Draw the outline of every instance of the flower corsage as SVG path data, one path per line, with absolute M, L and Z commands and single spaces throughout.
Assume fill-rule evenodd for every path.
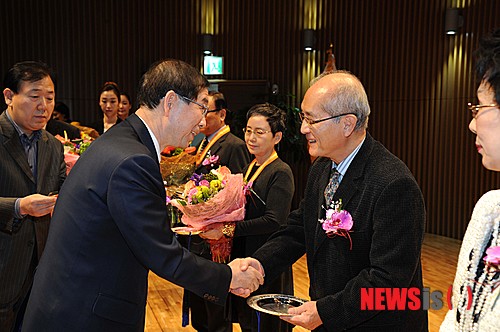
M 352 249 L 352 241 L 349 232 L 353 225 L 353 220 L 351 214 L 347 211 L 342 209 L 342 200 L 340 200 L 331 204 L 329 209 L 326 210 L 326 219 L 320 219 L 319 221 L 322 225 L 323 230 L 325 230 L 327 236 L 331 238 L 337 236 L 341 236 L 349 239 L 350 245 L 350 249 Z
M 492 246 L 486 250 L 486 256 L 484 257 L 484 261 L 487 266 L 491 268 L 494 272 L 499 272 L 500 270 L 500 246 Z
M 202 165 L 205 166 L 209 167 L 211 169 L 217 168 L 215 167 L 219 165 L 219 156 L 217 155 L 210 155 L 210 150 L 207 154 L 206 158 L 203 160 Z

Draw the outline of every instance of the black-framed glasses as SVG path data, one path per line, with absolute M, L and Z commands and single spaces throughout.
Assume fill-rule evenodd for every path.
M 356 113 L 348 112 L 350 113 L 344 113 L 332 116 L 317 120 L 314 120 L 310 119 L 307 117 L 301 112 L 300 111 L 299 116 L 301 121 L 305 121 L 308 125 L 312 125 L 329 120 L 337 118 L 342 116 L 349 115 L 355 115 L 356 117 Z
M 260 137 L 266 134 L 266 133 L 273 132 L 270 130 L 265 130 L 258 128 L 254 130 L 246 127 L 242 129 L 245 136 L 249 136 L 253 133 L 258 137 Z
M 468 109 L 471 111 L 473 119 L 474 118 L 476 118 L 478 113 L 479 112 L 481 108 L 492 107 L 498 107 L 500 106 L 496 104 L 492 104 L 474 105 L 469 102 L 468 105 Z
M 207 113 L 211 113 L 220 111 L 223 109 L 219 108 L 217 108 L 213 110 L 208 110 Z
M 202 111 L 202 115 L 205 116 L 209 111 L 209 110 L 208 106 L 197 102 L 197 101 L 191 99 L 186 97 L 179 94 L 177 94 L 179 97 L 183 99 L 189 103 L 190 102 L 195 104 L 200 107 L 200 108 Z

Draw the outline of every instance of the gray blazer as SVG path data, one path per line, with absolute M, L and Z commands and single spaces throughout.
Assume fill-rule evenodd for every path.
M 44 248 L 48 232 L 50 218 L 49 214 L 39 218 L 29 216 L 14 224 L 14 207 L 16 199 L 35 193 L 46 194 L 52 191 L 58 191 L 66 176 L 66 166 L 64 162 L 63 145 L 49 133 L 43 130 L 41 138 L 38 143 L 37 165 L 38 169 L 36 182 L 29 167 L 26 155 L 17 131 L 7 117 L 4 111 L 0 116 L 0 281 L 0 307 L 19 299 L 22 286 L 26 279 L 31 283 L 32 277 L 28 273 L 33 253 L 39 258 Z
M 422 194 L 413 176 L 404 164 L 368 134 L 365 141 L 347 171 L 334 197 L 335 201 L 342 199 L 344 209 L 351 213 L 354 223 L 350 236 L 352 240 L 352 250 L 349 240 L 340 236 L 328 238 L 317 219 L 325 217 L 323 192 L 328 182 L 331 168 L 331 159 L 319 158 L 311 168 L 304 197 L 299 208 L 290 214 L 287 227 L 273 235 L 264 246 L 253 255 L 263 264 L 267 279 L 272 279 L 286 267 L 306 253 L 310 283 L 310 298 L 317 301 L 317 308 L 323 323 L 317 331 L 427 331 L 427 311 L 360 311 L 360 289 L 364 287 L 422 287 L 422 275 L 420 257 L 426 215 Z

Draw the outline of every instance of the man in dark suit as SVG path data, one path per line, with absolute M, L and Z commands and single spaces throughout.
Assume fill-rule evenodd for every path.
M 140 106 L 136 113 L 112 128 L 89 147 L 72 170 L 61 191 L 56 205 L 44 255 L 37 270 L 23 325 L 23 331 L 143 331 L 144 325 L 149 270 L 215 303 L 223 304 L 230 289 L 245 297 L 262 282 L 262 275 L 253 268 L 242 271 L 238 261 L 231 262 L 229 266 L 208 261 L 190 253 L 181 247 L 169 228 L 169 218 L 165 204 L 166 195 L 159 167 L 160 153 L 167 145 L 187 146 L 205 122 L 208 81 L 192 66 L 177 60 L 166 60 L 154 64 L 142 77 L 137 98 Z
M 425 209 L 422 194 L 412 174 L 402 162 L 366 132 L 370 110 L 367 97 L 361 82 L 352 74 L 345 72 L 334 72 L 318 78 L 306 92 L 302 105 L 302 121 L 301 131 L 308 140 L 310 154 L 318 158 L 311 168 L 303 201 L 298 209 L 290 214 L 287 227 L 271 236 L 267 243 L 252 256 L 259 261 L 249 258 L 247 262 L 256 267 L 260 261 L 267 280 L 275 277 L 286 267 L 292 264 L 305 253 L 307 257 L 311 301 L 288 311 L 295 316 L 281 318 L 291 323 L 316 331 L 427 331 L 427 312 L 422 310 L 378 310 L 361 310 L 361 288 L 422 288 L 422 275 L 420 257 L 424 231 Z M 327 235 L 319 220 L 325 219 L 325 207 L 329 208 L 341 202 L 342 209 L 352 214 L 353 225 L 348 235 L 344 233 Z
M 211 169 L 210 165 L 204 166 L 202 163 L 204 159 L 210 156 L 218 156 L 218 164 L 229 168 L 232 173 L 241 173 L 244 167 L 250 163 L 250 155 L 247 149 L 245 142 L 230 132 L 230 128 L 225 122 L 226 117 L 228 110 L 226 101 L 223 94 L 219 92 L 210 91 L 208 97 L 208 104 L 209 109 L 205 118 L 206 123 L 200 130 L 205 136 L 198 147 L 199 158 L 196 173 L 207 173 Z M 187 315 L 186 308 L 191 307 L 191 324 L 197 331 L 216 332 L 228 332 L 232 331 L 232 323 L 226 319 L 225 308 L 214 304 L 186 290 L 184 296 L 184 315 Z M 186 247 L 188 242 L 191 251 L 206 258 L 211 259 L 211 255 L 208 244 L 200 236 L 194 235 L 189 240 L 185 237 L 180 237 L 181 241 Z
M 222 93 L 213 91 L 209 91 L 208 104 L 209 110 L 206 116 L 206 125 L 201 128 L 200 132 L 204 134 L 205 138 L 201 141 L 198 147 L 199 159 L 197 173 L 203 172 L 207 172 L 207 168 L 200 163 L 208 156 L 219 156 L 218 163 L 229 168 L 232 173 L 241 173 L 244 167 L 248 165 L 251 160 L 250 155 L 243 140 L 239 138 L 230 132 L 229 127 L 225 122 L 228 110 L 226 101 Z
M 18 331 L 24 312 L 25 304 L 33 279 L 33 273 L 44 248 L 48 232 L 50 217 L 57 196 L 48 196 L 50 192 L 57 192 L 64 180 L 66 167 L 64 161 L 62 144 L 43 129 L 50 118 L 54 107 L 55 92 L 51 69 L 46 64 L 35 62 L 22 62 L 14 65 L 5 75 L 3 95 L 7 108 L 0 116 L 0 291 L 0 331 Z

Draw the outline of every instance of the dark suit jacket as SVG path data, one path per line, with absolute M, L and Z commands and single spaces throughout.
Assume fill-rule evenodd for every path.
M 50 134 L 44 130 L 38 143 L 37 168 L 37 178 L 36 182 L 29 167 L 26 155 L 17 131 L 7 117 L 4 111 L 0 116 L 0 234 L 0 307 L 14 302 L 21 296 L 20 292 L 25 279 L 31 280 L 33 276 L 27 275 L 34 251 L 39 258 L 44 248 L 48 232 L 50 216 L 36 217 L 27 216 L 21 221 L 14 223 L 14 208 L 16 199 L 37 193 L 46 195 L 52 191 L 58 191 L 66 176 L 62 144 Z
M 232 133 L 228 133 L 215 142 L 210 149 L 211 156 L 215 155 L 219 156 L 219 164 L 228 167 L 232 173 L 241 173 L 244 167 L 250 164 L 251 158 L 246 146 L 245 142 L 233 134 Z M 206 173 L 207 171 L 206 166 L 201 166 L 195 171 L 198 173 Z
M 271 278 L 306 253 L 310 283 L 310 298 L 317 301 L 317 308 L 323 324 L 317 331 L 427 331 L 427 313 L 423 311 L 360 311 L 360 287 L 422 287 L 422 277 L 420 255 L 424 232 L 425 210 L 422 194 L 411 173 L 402 162 L 368 134 L 365 141 L 347 171 L 334 197 L 335 201 L 342 199 L 344 209 L 351 213 L 354 223 L 351 234 L 352 251 L 348 239 L 341 237 L 328 238 L 317 220 L 326 216 L 322 207 L 324 203 L 323 192 L 328 182 L 332 164 L 329 159 L 319 158 L 311 168 L 305 194 L 299 208 L 291 213 L 287 228 L 274 234 L 270 239 L 254 256 L 263 264 L 267 278 Z
M 47 124 L 46 129 L 49 132 L 54 136 L 58 134 L 63 137 L 64 137 L 64 132 L 65 130 L 70 140 L 77 139 L 81 138 L 80 129 L 68 123 L 61 121 L 53 119 L 50 119 Z
M 61 191 L 56 205 L 45 252 L 38 267 L 23 326 L 23 331 L 143 331 L 149 270 L 216 303 L 223 304 L 228 294 L 231 272 L 228 266 L 204 260 L 188 252 L 180 246 L 170 230 L 165 202 L 166 196 L 154 144 L 144 123 L 134 114 L 95 141 L 74 166 Z

